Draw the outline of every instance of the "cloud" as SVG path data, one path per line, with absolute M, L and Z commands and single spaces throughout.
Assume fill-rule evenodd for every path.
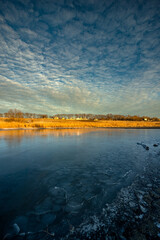
M 160 68 L 159 64 L 160 60 L 160 46 L 159 42 L 160 34 L 159 30 L 160 24 L 158 18 L 158 10 L 159 2 L 154 0 L 151 5 L 149 1 L 135 2 L 122 1 L 118 2 L 112 1 L 68 1 L 31 1 L 25 2 L 20 0 L 14 2 L 8 1 L 2 1 L 0 17 L 0 35 L 1 39 L 0 48 L 0 99 L 1 103 L 0 107 L 0 111 L 7 111 L 14 104 L 23 111 L 33 112 L 33 111 L 46 113 L 71 112 L 113 113 L 130 114 L 150 115 L 158 116 L 158 106 L 160 106 Z
M 69 9 L 60 8 L 55 10 L 54 11 L 52 14 L 44 14 L 40 17 L 40 21 L 41 20 L 45 22 L 49 25 L 53 27 L 57 27 L 56 26 L 65 24 L 71 20 L 76 16 L 75 12 Z

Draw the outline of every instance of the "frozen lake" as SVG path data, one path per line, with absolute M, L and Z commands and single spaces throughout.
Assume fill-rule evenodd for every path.
M 69 130 L 14 130 L 0 131 L 0 231 L 3 235 L 8 231 L 10 224 L 17 223 L 22 232 L 34 232 L 39 231 L 48 227 L 49 232 L 54 232 L 57 239 L 61 236 L 65 236 L 72 228 L 76 227 L 88 217 L 94 215 L 99 215 L 106 203 L 112 203 L 121 189 L 130 185 L 134 179 L 136 175 L 141 173 L 145 166 L 147 159 L 152 156 L 157 149 L 153 147 L 153 143 L 160 142 L 160 129 L 96 129 L 71 129 Z M 149 151 L 148 151 L 136 142 L 142 142 L 149 146 Z

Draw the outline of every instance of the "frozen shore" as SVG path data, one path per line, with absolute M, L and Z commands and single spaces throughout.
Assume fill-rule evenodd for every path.
M 106 206 L 103 210 L 102 215 L 98 218 L 94 216 L 94 217 L 80 226 L 75 233 L 69 235 L 67 239 L 106 239 L 111 240 L 117 239 L 126 240 L 130 239 L 135 240 L 141 239 L 154 240 L 160 239 L 160 152 L 158 152 L 154 159 L 148 162 L 147 166 L 141 176 L 137 176 L 135 180 L 132 185 L 128 187 L 121 190 L 115 201 L 111 204 Z
M 146 164 L 143 171 L 141 175 L 137 175 L 134 181 L 129 187 L 121 189 L 121 190 L 115 200 L 111 204 L 107 204 L 102 210 L 101 215 L 94 215 L 90 218 L 86 219 L 75 229 L 74 226 L 70 226 L 70 232 L 66 236 L 61 238 L 57 236 L 52 232 L 47 231 L 47 229 L 32 233 L 25 233 L 21 232 L 18 226 L 14 226 L 17 233 L 13 236 L 9 235 L 4 238 L 6 239 L 25 240 L 35 240 L 39 239 L 43 240 L 58 239 L 65 240 L 96 239 L 94 240 L 100 239 L 117 240 L 115 239 L 126 240 L 154 240 L 160 239 L 160 145 L 154 147 L 155 151 L 153 152 L 148 151 L 148 156 Z

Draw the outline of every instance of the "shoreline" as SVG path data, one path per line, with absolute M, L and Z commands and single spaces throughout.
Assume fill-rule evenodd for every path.
M 116 198 L 111 204 L 106 204 L 106 206 L 103 210 L 101 215 L 96 217 L 91 217 L 82 223 L 74 232 L 69 234 L 65 239 L 69 240 L 82 239 L 87 239 L 85 240 L 94 239 L 130 239 L 134 240 L 141 239 L 160 239 L 160 172 L 160 164 L 159 160 L 160 152 L 158 152 L 152 159 L 148 158 L 145 168 L 142 174 L 138 174 L 135 179 L 130 186 L 121 189 Z
M 93 130 L 94 129 L 96 130 L 101 129 L 99 130 L 106 129 L 134 129 L 132 130 L 137 129 L 160 129 L 159 125 L 158 127 L 155 126 L 154 128 L 153 126 L 151 127 L 147 126 L 149 127 L 54 127 L 48 128 L 50 127 L 46 128 L 48 127 L 44 128 L 35 128 L 37 127 L 29 128 L 0 128 L 0 131 L 18 130 L 61 130 L 65 129 L 63 130 L 69 129 L 67 130 L 73 129 L 77 130 L 82 129 L 89 129 Z

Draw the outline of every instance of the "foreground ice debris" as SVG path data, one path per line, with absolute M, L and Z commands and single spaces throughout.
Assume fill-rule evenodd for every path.
M 9 232 L 4 236 L 3 240 L 11 239 L 19 234 L 20 230 L 19 226 L 15 223 L 10 227 L 10 228 Z
M 80 239 L 104 239 L 113 240 L 118 239 L 123 240 L 128 239 L 136 240 L 138 239 L 151 240 L 155 239 L 156 240 L 160 239 L 160 197 L 160 160 L 159 156 L 156 152 L 153 158 L 148 158 L 147 164 L 142 175 L 136 177 L 132 185 L 128 187 L 121 190 L 116 199 L 112 204 L 107 204 L 105 209 L 103 207 L 102 215 L 98 216 L 98 222 L 97 220 L 93 223 L 94 220 L 90 218 L 85 223 L 81 224 L 79 228 L 75 229 L 75 232 L 69 235 L 67 239 L 69 240 Z M 95 225 L 96 227 L 94 231 Z
M 66 193 L 65 189 L 58 187 L 53 187 L 55 188 L 51 188 L 49 192 L 50 194 L 53 199 L 53 201 L 60 205 L 62 205 L 66 203 L 67 199 L 67 191 Z

